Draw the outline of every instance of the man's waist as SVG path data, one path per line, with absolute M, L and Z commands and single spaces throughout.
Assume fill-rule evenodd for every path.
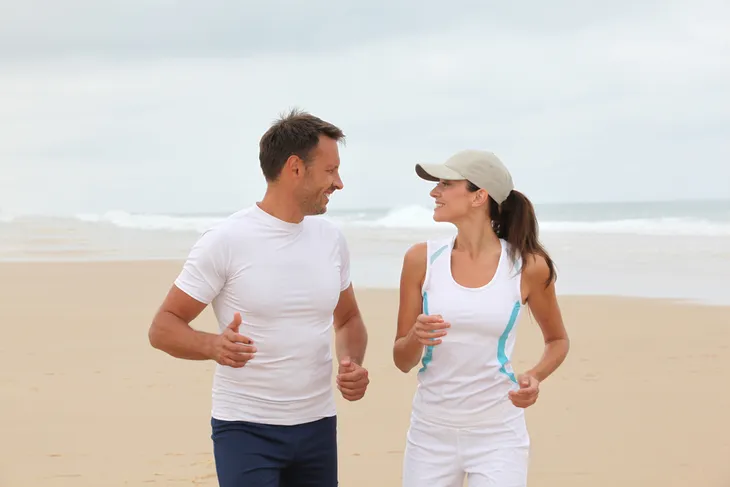
M 276 397 L 257 395 L 255 390 L 240 391 L 226 388 L 214 387 L 212 397 L 212 416 L 217 419 L 228 421 L 246 421 L 264 424 L 273 424 L 284 425 L 301 424 L 334 415 L 336 411 L 332 386 L 328 385 L 316 391 L 310 391 L 309 395 L 291 396 L 280 395 Z
M 276 403 L 302 400 L 330 391 L 333 371 L 331 360 L 321 365 L 305 367 L 301 363 L 297 366 L 278 366 L 254 364 L 251 360 L 244 367 L 234 368 L 218 365 L 213 379 L 213 390 L 244 398 L 249 398 Z

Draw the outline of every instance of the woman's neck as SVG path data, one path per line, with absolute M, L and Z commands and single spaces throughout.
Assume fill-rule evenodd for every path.
M 493 229 L 489 220 L 485 218 L 477 221 L 464 222 L 456 225 L 458 232 L 456 237 L 455 248 L 468 254 L 470 258 L 475 259 L 485 252 L 490 252 L 496 247 L 500 245 L 499 239 Z

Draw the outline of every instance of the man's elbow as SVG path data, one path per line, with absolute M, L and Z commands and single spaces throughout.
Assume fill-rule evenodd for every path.
M 335 320 L 335 331 L 349 330 L 348 331 L 354 330 L 364 337 L 367 337 L 367 330 L 362 316 L 358 309 L 346 315 Z
M 164 325 L 161 322 L 161 313 L 158 313 L 152 321 L 148 330 L 148 340 L 151 347 L 159 350 L 163 350 L 164 346 L 166 333 Z
M 157 325 L 153 322 L 150 326 L 148 332 L 148 340 L 151 347 L 159 350 L 161 347 L 161 334 Z

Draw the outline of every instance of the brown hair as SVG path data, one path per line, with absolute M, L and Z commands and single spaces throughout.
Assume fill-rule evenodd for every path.
M 532 202 L 522 193 L 516 190 L 512 190 L 501 206 L 489 195 L 489 211 L 492 227 L 498 237 L 507 241 L 510 245 L 511 257 L 514 262 L 518 252 L 522 258 L 523 266 L 531 255 L 539 255 L 544 257 L 549 269 L 549 274 L 546 284 L 546 288 L 556 277 L 555 264 L 539 240 L 538 223 Z M 469 191 L 474 192 L 480 188 L 468 181 L 467 187 Z
M 280 117 L 261 137 L 259 145 L 259 157 L 261 169 L 267 181 L 275 181 L 279 176 L 288 158 L 292 155 L 296 155 L 306 163 L 310 162 L 310 156 L 313 149 L 318 145 L 320 136 L 323 135 L 338 141 L 345 138 L 343 131 L 334 125 L 299 109 L 292 109 L 289 113 Z

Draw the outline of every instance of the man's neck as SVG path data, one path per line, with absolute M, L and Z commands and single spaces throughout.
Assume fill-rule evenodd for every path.
M 291 223 L 299 223 L 303 220 L 304 215 L 294 198 L 293 191 L 271 185 L 267 189 L 261 202 L 257 204 L 262 210 L 279 219 Z

